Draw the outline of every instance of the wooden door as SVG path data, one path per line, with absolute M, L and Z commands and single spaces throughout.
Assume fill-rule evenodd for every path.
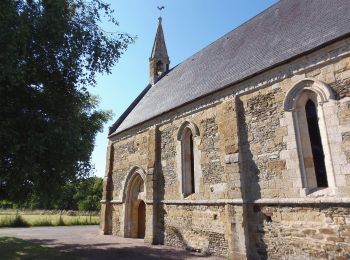
M 144 238 L 145 236 L 146 212 L 146 207 L 144 202 L 142 201 L 140 201 L 138 208 L 138 238 Z

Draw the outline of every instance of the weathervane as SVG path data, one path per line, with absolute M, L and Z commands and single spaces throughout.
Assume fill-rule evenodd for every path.
M 161 11 L 166 7 L 162 6 L 157 6 L 158 11 L 159 9 L 160 15 L 161 17 Z

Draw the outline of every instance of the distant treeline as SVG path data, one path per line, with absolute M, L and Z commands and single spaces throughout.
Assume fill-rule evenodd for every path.
M 100 211 L 100 201 L 102 197 L 102 185 L 103 179 L 98 177 L 90 177 L 83 179 L 79 179 L 73 182 L 69 182 L 64 185 L 60 193 L 53 196 L 46 196 L 53 198 L 47 202 L 47 198 L 39 197 L 34 195 L 20 203 L 14 203 L 10 201 L 6 200 L 0 200 L 0 208 L 3 209 L 47 209 L 68 210 L 91 211 Z

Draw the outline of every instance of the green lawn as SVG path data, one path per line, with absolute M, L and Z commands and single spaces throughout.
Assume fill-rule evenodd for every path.
M 20 214 L 20 219 L 16 221 L 16 215 L 3 215 L 2 216 L 0 212 L 0 227 L 5 227 L 28 226 L 52 226 L 61 225 L 59 226 L 66 225 L 95 225 L 99 224 L 99 216 L 78 216 L 56 215 L 40 215 Z
M 11 237 L 0 237 L 0 259 L 7 259 L 11 260 L 20 259 L 35 259 L 46 260 L 56 259 L 75 260 L 80 259 L 69 254 L 60 252 L 56 249 L 47 247 L 34 243 L 24 240 Z

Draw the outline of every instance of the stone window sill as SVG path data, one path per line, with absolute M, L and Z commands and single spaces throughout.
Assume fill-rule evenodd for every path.
M 320 187 L 316 188 L 302 188 L 301 191 L 301 196 L 306 197 L 312 198 L 325 197 L 332 197 L 336 196 L 337 192 L 337 189 L 334 187 Z

